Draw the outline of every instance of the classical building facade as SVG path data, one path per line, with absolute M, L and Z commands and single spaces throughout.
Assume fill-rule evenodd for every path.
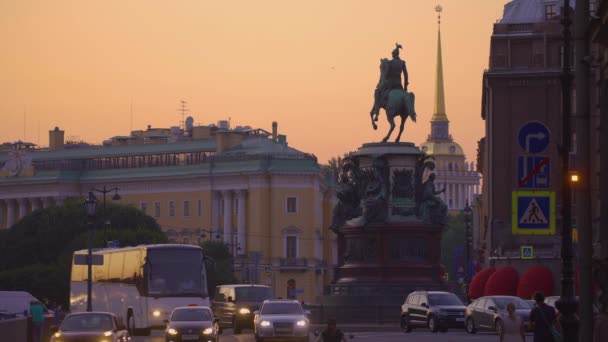
M 284 136 L 277 133 L 277 126 L 274 122 L 272 132 L 248 127 L 230 128 L 226 121 L 217 125 L 195 126 L 188 124 L 183 128 L 158 129 L 150 127 L 146 130 L 134 131 L 128 136 L 113 137 L 100 146 L 65 144 L 62 131 L 57 128 L 49 132 L 49 149 L 34 149 L 22 144 L 20 150 L 0 152 L 0 164 L 4 165 L 0 179 L 0 228 L 8 229 L 25 215 L 40 208 L 61 204 L 68 198 L 82 199 L 92 188 L 117 187 L 121 203 L 134 206 L 156 219 L 171 240 L 181 243 L 197 244 L 206 239 L 219 239 L 227 243 L 235 258 L 234 269 L 241 281 L 273 285 L 278 296 L 287 297 L 287 280 L 295 280 L 298 299 L 314 303 L 331 277 L 332 265 L 336 264 L 336 256 L 332 254 L 335 238 L 325 227 L 329 227 L 333 202 L 333 193 L 314 156 L 289 147 Z
M 421 150 L 435 158 L 438 189 L 445 187 L 446 191 L 440 195 L 443 201 L 448 205 L 448 209 L 452 211 L 462 211 L 467 203 L 473 202 L 474 196 L 480 192 L 480 175 L 474 163 L 466 161 L 466 157 L 462 148 L 452 137 L 449 130 L 449 121 L 446 113 L 441 42 L 441 32 L 439 27 L 438 36 L 434 111 L 431 121 L 431 132 L 426 141 L 420 145 Z

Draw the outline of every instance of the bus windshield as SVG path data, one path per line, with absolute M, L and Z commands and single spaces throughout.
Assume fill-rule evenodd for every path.
M 196 296 L 207 297 L 207 292 L 205 274 L 206 274 L 202 251 L 194 249 L 149 249 L 147 256 L 147 263 L 148 295 L 161 297 L 172 296 Z

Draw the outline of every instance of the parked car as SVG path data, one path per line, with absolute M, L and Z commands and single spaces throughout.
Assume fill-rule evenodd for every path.
M 272 288 L 264 285 L 233 284 L 231 285 L 221 285 L 216 287 L 216 291 L 211 303 L 211 307 L 216 318 L 219 318 L 219 323 L 222 328 L 232 328 L 234 334 L 240 334 L 243 329 L 253 329 L 253 312 L 258 310 L 264 300 L 275 298 Z
M 188 306 L 175 308 L 172 312 L 169 320 L 166 320 L 167 326 L 165 330 L 165 342 L 172 342 L 195 341 L 200 342 L 218 342 L 221 329 L 218 324 L 218 320 L 214 318 L 213 313 L 209 307 L 205 306 Z
M 264 301 L 259 311 L 254 312 L 254 334 L 256 342 L 262 342 L 271 339 L 278 339 L 282 340 L 308 342 L 309 336 L 310 323 L 307 316 L 311 313 L 304 310 L 301 305 L 297 300 L 287 300 L 282 299 L 278 300 L 268 300 Z
M 119 322 L 114 314 L 107 312 L 82 312 L 67 315 L 59 327 L 53 327 L 51 331 L 51 342 L 76 341 L 92 341 L 125 342 L 130 341 L 130 337 L 128 332 L 123 324 Z
M 516 315 L 522 319 L 527 331 L 529 326 L 529 318 L 532 307 L 528 302 L 518 297 L 512 296 L 485 296 L 474 301 L 466 308 L 465 319 L 465 328 L 468 333 L 473 334 L 480 330 L 488 330 L 500 333 L 501 326 L 500 321 L 504 319 L 508 314 L 506 310 L 507 303 L 514 303 L 516 310 Z
M 430 331 L 435 332 L 439 331 L 445 332 L 450 328 L 462 328 L 464 325 L 464 316 L 466 307 L 460 299 L 453 293 L 436 291 L 415 291 L 408 295 L 401 309 L 401 327 L 405 332 L 409 332 L 415 327 L 427 327 Z

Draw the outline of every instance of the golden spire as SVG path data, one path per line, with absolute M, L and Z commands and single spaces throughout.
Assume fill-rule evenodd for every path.
M 435 10 L 438 14 L 438 36 L 437 55 L 436 74 L 435 95 L 434 112 L 431 121 L 448 121 L 445 109 L 444 80 L 443 79 L 442 53 L 441 44 L 441 33 L 440 29 L 442 8 L 440 4 L 435 7 Z

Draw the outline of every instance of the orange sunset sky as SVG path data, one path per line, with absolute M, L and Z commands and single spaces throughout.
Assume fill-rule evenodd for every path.
M 433 109 L 437 34 L 436 1 L 424 0 L 260 0 L 256 1 L 194 0 L 109 0 L 99 1 L 65 0 L 0 0 L 0 142 L 22 140 L 48 145 L 48 130 L 58 126 L 66 131 L 66 137 L 97 143 L 114 135 L 127 135 L 131 127 L 131 101 L 133 105 L 132 129 L 176 126 L 181 119 L 178 110 L 180 100 L 186 101 L 196 124 L 207 124 L 230 118 L 232 125 L 249 125 L 270 130 L 272 121 L 279 121 L 279 133 L 286 134 L 290 146 L 317 155 L 320 162 L 355 149 L 365 142 L 380 141 L 388 129 L 385 114 L 381 114 L 379 131 L 372 130 L 369 115 L 379 74 L 379 58 L 389 57 L 396 41 L 405 47 L 400 56 L 407 61 L 411 91 L 415 92 L 418 122 L 413 124 L 408 120 L 402 141 L 423 142 L 431 130 L 429 122 Z M 484 135 L 484 123 L 480 117 L 482 72 L 488 66 L 489 46 L 493 23 L 502 16 L 502 9 L 507 0 L 441 0 L 443 54 L 447 113 L 453 138 L 464 147 L 469 160 L 475 160 L 477 141 Z

